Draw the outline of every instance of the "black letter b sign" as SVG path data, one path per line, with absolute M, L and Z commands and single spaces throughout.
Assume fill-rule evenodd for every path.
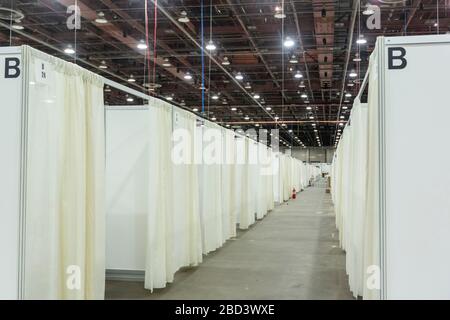
M 404 69 L 407 65 L 407 60 L 405 59 L 406 51 L 403 47 L 391 47 L 389 48 L 388 49 L 388 68 L 389 70 L 394 69 Z
M 17 58 L 6 58 L 5 61 L 5 78 L 18 78 L 20 75 L 20 68 L 19 70 L 20 60 Z

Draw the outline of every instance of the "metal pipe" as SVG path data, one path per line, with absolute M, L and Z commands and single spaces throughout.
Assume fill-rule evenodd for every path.
M 360 0 L 354 0 L 353 2 L 353 6 L 352 17 L 351 22 L 349 28 L 348 42 L 347 49 L 348 47 L 346 61 L 343 74 L 342 81 L 342 87 L 340 97 L 339 109 L 338 110 L 337 119 L 339 119 L 344 95 L 345 83 L 347 74 L 348 66 L 350 58 L 352 45 L 353 41 L 353 32 L 355 25 L 357 12 L 360 10 Z

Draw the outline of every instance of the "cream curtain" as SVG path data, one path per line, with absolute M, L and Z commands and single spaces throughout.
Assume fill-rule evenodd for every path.
M 105 210 L 104 206 L 105 154 L 103 83 L 102 78 L 78 66 L 48 55 L 27 47 L 23 47 L 23 56 L 28 67 L 29 80 L 28 117 L 28 148 L 26 193 L 25 299 L 103 299 L 105 279 Z
M 238 148 L 241 152 L 238 158 L 239 163 L 241 187 L 240 188 L 240 194 L 238 194 L 240 203 L 239 216 L 239 229 L 248 229 L 251 224 L 253 224 L 255 215 L 253 209 L 253 199 L 251 199 L 252 194 L 250 176 L 251 178 L 250 153 L 250 141 L 247 137 L 242 137 L 237 140 L 238 144 Z
M 172 138 L 172 106 L 160 100 L 152 99 L 149 103 L 150 110 L 149 114 L 150 134 L 155 139 L 150 139 L 149 152 L 149 203 L 147 229 L 146 267 L 145 272 L 145 288 L 149 289 L 165 287 L 166 283 L 172 281 L 175 268 L 173 257 L 174 238 L 173 221 L 173 202 L 170 198 L 172 185 L 173 170 L 171 158 Z
M 234 208 L 235 196 L 236 162 L 236 149 L 235 136 L 234 132 L 230 130 L 222 129 L 223 145 L 222 181 L 222 216 L 223 220 L 222 224 L 223 228 L 223 239 L 226 240 L 232 237 L 236 236 L 236 214 Z
M 152 98 L 149 102 L 150 110 L 150 136 L 158 138 L 150 139 L 149 154 L 150 159 L 149 180 L 149 208 L 148 213 L 145 288 L 149 289 L 165 287 L 167 282 L 172 282 L 175 272 L 184 266 L 191 266 L 196 265 L 202 261 L 201 229 L 200 223 L 197 167 L 195 163 L 195 149 L 193 141 L 196 129 L 196 118 L 191 114 L 179 109 L 173 111 L 173 106 L 163 101 Z
M 336 225 L 339 230 L 341 247 L 346 251 L 346 269 L 349 276 L 349 286 L 355 296 L 361 296 L 365 299 L 379 299 L 379 290 L 368 286 L 368 281 L 379 266 L 379 188 L 379 155 L 378 126 L 379 122 L 378 115 L 378 98 L 377 49 L 370 57 L 369 72 L 369 81 L 368 104 L 362 104 L 359 100 L 355 99 L 349 123 L 345 128 L 336 151 L 331 168 L 332 178 L 332 198 L 334 203 L 336 215 Z
M 173 167 L 172 184 L 172 188 L 169 196 L 173 204 L 173 232 L 172 237 L 173 239 L 174 273 L 182 267 L 198 265 L 202 260 L 201 226 L 200 217 L 198 167 L 194 160 L 195 150 L 196 116 L 189 112 L 173 107 L 172 112 L 172 125 L 173 131 L 172 140 L 173 146 L 171 163 Z M 220 178 L 220 171 L 218 174 Z
M 206 254 L 219 248 L 225 241 L 223 237 L 222 196 L 222 179 L 221 174 L 223 155 L 222 132 L 219 126 L 207 121 L 203 127 L 202 135 L 203 145 L 203 162 L 201 166 L 202 195 L 201 198 L 202 233 L 203 237 L 203 253 Z
M 367 164 L 366 212 L 364 233 L 364 259 L 363 263 L 365 275 L 364 282 L 364 290 L 363 295 L 364 299 L 380 299 L 380 291 L 376 289 L 371 289 L 366 285 L 370 274 L 367 272 L 371 266 L 380 266 L 379 227 L 379 141 L 379 114 L 379 103 L 378 98 L 379 90 L 378 67 L 378 51 L 376 47 L 370 57 L 369 68 L 368 111 Z M 377 40 L 376 46 L 379 45 Z

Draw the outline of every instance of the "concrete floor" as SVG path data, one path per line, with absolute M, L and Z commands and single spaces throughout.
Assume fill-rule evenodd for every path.
M 155 290 L 152 294 L 143 288 L 143 282 L 106 281 L 106 299 L 352 299 L 345 271 L 345 254 L 338 246 L 338 235 L 335 226 L 331 198 L 322 185 L 311 187 L 300 193 L 296 199 L 279 206 L 262 220 L 253 225 L 249 230 L 240 232 L 236 238 L 227 242 L 223 247 L 205 257 L 203 263 L 197 267 L 180 270 L 175 277 L 175 281 L 164 289 Z

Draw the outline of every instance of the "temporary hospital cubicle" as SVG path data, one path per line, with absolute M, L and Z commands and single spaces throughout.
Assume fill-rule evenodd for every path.
M 0 299 L 102 299 L 104 295 L 104 220 L 105 216 L 104 201 L 104 127 L 103 78 L 75 65 L 33 49 L 27 46 L 0 48 L 0 92 L 2 96 L 2 115 L 0 119 L 0 143 L 2 150 L 0 161 L 1 178 L 0 183 L 0 253 L 1 257 L 0 272 Z
M 364 104 L 359 101 L 362 90 L 355 100 L 350 120 L 344 131 L 333 162 L 332 173 L 332 189 L 336 212 L 337 225 L 340 230 L 341 245 L 347 252 L 347 270 L 352 291 L 366 299 L 450 299 L 450 240 L 450 203 L 449 170 L 445 170 L 445 162 L 450 153 L 446 147 L 447 120 L 450 116 L 447 78 L 450 73 L 450 35 L 445 35 L 386 38 L 379 37 L 370 59 L 369 69 L 364 82 L 368 84 L 368 103 Z M 441 159 L 442 163 L 429 164 L 429 152 L 417 152 L 425 147 L 433 152 L 433 159 Z M 429 116 L 424 119 L 424 111 Z

